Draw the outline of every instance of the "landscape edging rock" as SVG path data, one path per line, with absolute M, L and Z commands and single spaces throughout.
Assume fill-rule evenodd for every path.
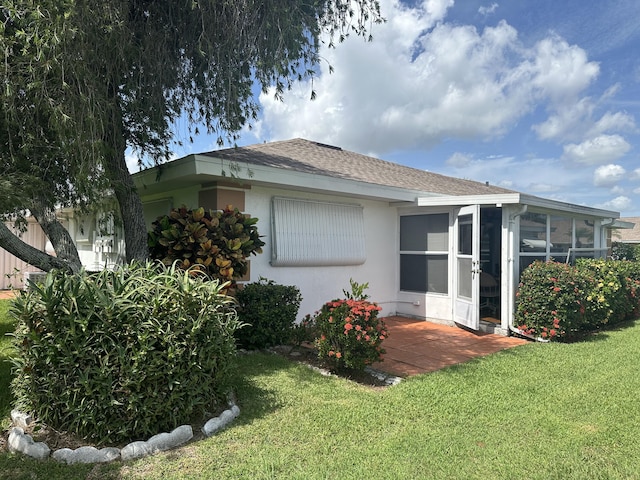
M 107 447 L 100 449 L 90 446 L 80 447 L 74 450 L 67 448 L 58 449 L 51 453 L 51 449 L 43 442 L 34 442 L 33 438 L 24 431 L 34 420 L 27 414 L 14 410 L 10 413 L 14 425 L 9 434 L 8 448 L 10 452 L 18 452 L 37 459 L 46 459 L 50 457 L 57 461 L 69 464 L 78 463 L 100 463 L 114 461 L 119 459 L 125 461 L 139 458 L 175 448 L 188 442 L 193 438 L 193 430 L 191 425 L 182 425 L 169 432 L 164 432 L 153 436 L 146 441 L 133 441 L 121 449 L 114 447 Z M 202 428 L 204 435 L 208 437 L 227 427 L 241 413 L 239 408 L 232 399 L 229 403 L 230 408 L 225 410 L 218 416 L 208 420 Z

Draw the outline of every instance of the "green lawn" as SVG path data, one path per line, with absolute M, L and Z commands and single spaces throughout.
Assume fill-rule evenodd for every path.
M 640 468 L 637 464 L 640 453 L 640 379 L 636 361 L 640 356 L 640 322 L 616 331 L 602 333 L 585 342 L 570 344 L 529 344 L 462 365 L 405 380 L 400 385 L 377 391 L 337 378 L 328 378 L 282 358 L 268 355 L 250 355 L 241 358 L 237 389 L 241 416 L 223 433 L 180 449 L 133 462 L 96 466 L 65 466 L 50 462 L 39 462 L 1 452 L 0 457 L 0 478 L 112 478 L 321 479 L 329 478 L 352 479 L 515 479 L 619 479 L 640 478 Z M 6 389 L 7 376 L 0 377 L 0 393 Z M 5 339 L 0 342 L 0 355 L 6 355 Z M 0 403 L 0 412 L 5 413 L 11 408 Z

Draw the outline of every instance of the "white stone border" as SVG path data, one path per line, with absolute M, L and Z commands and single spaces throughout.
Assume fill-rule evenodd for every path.
M 165 432 L 155 435 L 146 441 L 133 441 L 121 449 L 110 447 L 100 449 L 90 446 L 84 446 L 74 450 L 65 448 L 53 451 L 43 442 L 34 442 L 33 438 L 23 432 L 34 420 L 28 415 L 13 409 L 11 415 L 13 426 L 10 430 L 8 441 L 8 451 L 13 452 L 18 452 L 37 459 L 46 459 L 50 457 L 59 462 L 64 462 L 68 464 L 81 463 L 100 463 L 113 461 L 119 459 L 125 461 L 139 458 L 174 448 L 186 443 L 193 438 L 193 430 L 191 425 L 181 425 L 169 433 Z M 219 416 L 212 418 L 205 423 L 201 430 L 206 437 L 212 436 L 228 426 L 240 414 L 240 410 L 233 400 L 229 400 L 230 408 L 223 411 Z

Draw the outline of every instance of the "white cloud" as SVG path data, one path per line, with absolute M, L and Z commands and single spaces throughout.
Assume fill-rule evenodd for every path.
M 545 183 L 532 183 L 527 186 L 528 191 L 536 193 L 545 193 L 556 192 L 561 190 L 561 186 Z
M 499 5 L 496 3 L 492 3 L 489 7 L 481 6 L 478 9 L 478 11 L 481 15 L 486 16 L 491 14 L 495 12 Z
M 463 168 L 470 165 L 473 159 L 473 156 L 457 152 L 447 159 L 445 163 L 449 166 L 459 168 Z
M 544 97 L 550 97 L 554 104 L 573 103 L 579 94 L 598 76 L 599 68 L 597 62 L 588 62 L 586 51 L 575 45 L 570 45 L 560 37 L 552 36 L 541 41 L 537 44 L 534 51 L 535 55 L 533 62 L 535 75 L 532 84 L 543 92 Z
M 592 127 L 587 133 L 587 136 L 593 136 L 615 131 L 633 131 L 636 127 L 634 118 L 629 114 L 622 112 L 606 112 Z
M 140 171 L 140 167 L 139 156 L 135 155 L 129 151 L 125 154 L 125 159 L 127 166 L 128 170 L 130 173 L 134 173 Z
M 639 180 L 640 178 L 640 168 L 636 168 L 631 174 L 630 178 L 633 180 Z
M 595 186 L 605 186 L 609 187 L 613 186 L 621 180 L 623 179 L 626 173 L 625 169 L 619 165 L 610 164 L 598 167 L 594 172 L 594 178 L 593 182 Z
M 563 157 L 567 160 L 588 165 L 596 165 L 613 161 L 623 156 L 631 147 L 621 135 L 600 135 L 592 139 L 586 140 L 579 144 L 568 144 L 564 146 L 564 153 Z
M 628 197 L 624 196 L 618 196 L 609 201 L 597 206 L 600 208 L 616 211 L 623 211 L 629 209 L 633 204 L 632 200 Z
M 594 108 L 593 104 L 589 98 L 584 98 L 574 103 L 561 105 L 555 108 L 555 113 L 551 114 L 545 121 L 532 127 L 540 139 L 546 140 L 559 139 L 564 139 L 577 140 L 582 138 L 582 133 L 584 130 L 585 119 L 591 116 Z
M 479 32 L 474 26 L 447 23 L 445 18 L 452 1 L 428 1 L 415 8 L 390 0 L 382 0 L 381 9 L 388 22 L 373 29 L 374 39 L 370 44 L 351 37 L 335 50 L 323 49 L 320 53 L 336 70 L 329 75 L 327 62 L 320 65 L 321 73 L 312 82 L 318 98 L 310 102 L 311 81 L 296 84 L 282 102 L 275 100 L 273 90 L 260 96 L 264 114 L 255 126 L 256 137 L 263 140 L 303 137 L 338 145 L 357 151 L 372 151 L 382 154 L 396 149 L 429 148 L 449 138 L 466 139 L 489 139 L 504 136 L 526 115 L 542 104 L 555 112 L 559 105 L 574 105 L 581 102 L 580 95 L 599 73 L 598 64 L 588 61 L 585 51 L 554 35 L 544 39 L 531 48 L 525 48 L 518 39 L 518 32 L 504 20 Z M 558 135 L 549 131 L 546 136 Z M 560 117 L 557 124 L 565 123 Z
M 640 194 L 640 187 L 636 188 L 633 191 L 634 194 Z

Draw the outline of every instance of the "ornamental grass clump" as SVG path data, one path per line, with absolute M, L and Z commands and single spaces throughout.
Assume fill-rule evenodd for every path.
M 11 312 L 18 321 L 15 339 L 18 354 L 14 361 L 15 380 L 12 384 L 18 407 L 56 430 L 67 431 L 89 438 L 100 444 L 146 439 L 153 435 L 202 418 L 225 403 L 231 381 L 236 350 L 234 333 L 241 325 L 237 318 L 233 300 L 220 292 L 226 285 L 208 279 L 200 272 L 167 267 L 158 262 L 91 274 L 68 275 L 62 272 L 49 272 L 43 284 L 35 285 L 15 299 Z
M 318 351 L 319 358 L 335 370 L 351 369 L 358 370 L 363 370 L 366 366 L 378 361 L 382 361 L 382 356 L 385 352 L 381 346 L 384 339 L 389 335 L 383 320 L 377 317 L 381 308 L 376 304 L 368 301 L 363 292 L 368 287 L 367 283 L 360 285 L 351 280 L 352 293 L 344 292 L 346 298 L 333 300 L 324 304 L 313 320 L 316 333 L 315 345 Z

